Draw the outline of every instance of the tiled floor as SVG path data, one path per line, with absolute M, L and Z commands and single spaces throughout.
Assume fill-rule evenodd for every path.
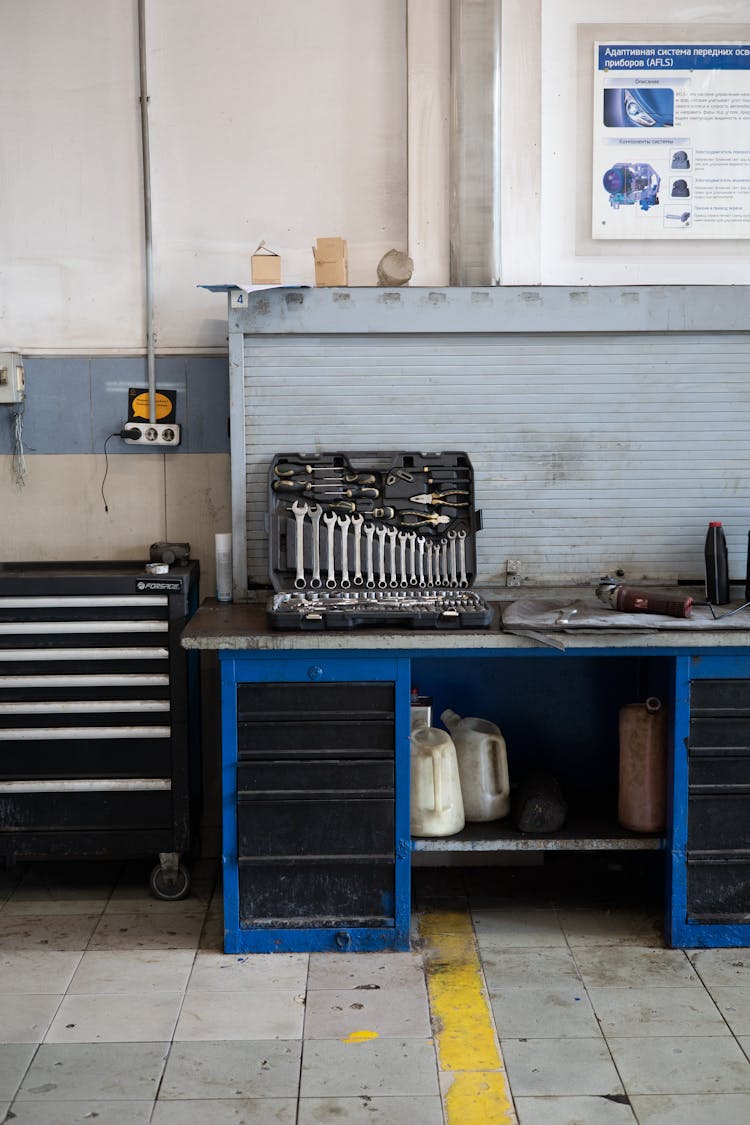
M 212 1125 L 331 1125 L 465 1125 L 445 1113 L 436 1044 L 433 1040 L 420 941 L 409 954 L 224 955 L 221 948 L 222 919 L 215 864 L 206 862 L 194 869 L 194 894 L 180 903 L 158 902 L 147 891 L 148 865 L 25 865 L 0 873 L 0 1118 L 16 1125 L 65 1125 L 95 1121 L 100 1125 L 189 1125 L 210 1121 Z M 659 928 L 660 905 L 643 873 L 601 861 L 570 863 L 559 857 L 539 867 L 414 871 L 416 909 L 470 908 L 485 981 L 520 1125 L 748 1125 L 750 1113 L 750 950 L 665 950 Z

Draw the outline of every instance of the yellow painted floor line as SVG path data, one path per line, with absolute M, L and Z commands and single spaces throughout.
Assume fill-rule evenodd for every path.
M 437 1047 L 446 1125 L 518 1125 L 486 994 L 474 932 L 468 912 L 435 909 L 418 916 L 433 1027 Z

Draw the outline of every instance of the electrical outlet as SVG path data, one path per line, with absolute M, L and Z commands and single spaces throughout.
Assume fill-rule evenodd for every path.
M 23 362 L 19 353 L 3 352 L 0 355 L 0 403 L 18 403 L 23 400 L 25 393 L 25 382 Z
M 121 435 L 126 444 L 157 446 L 177 446 L 180 442 L 180 425 L 173 423 L 128 422 L 122 427 Z
M 519 586 L 522 584 L 521 563 L 521 559 L 506 559 L 506 586 L 511 587 Z

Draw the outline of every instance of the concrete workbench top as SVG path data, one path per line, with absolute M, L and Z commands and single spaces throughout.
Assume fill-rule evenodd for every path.
M 513 631 L 504 630 L 501 623 L 503 606 L 531 598 L 543 601 L 559 597 L 561 610 L 583 597 L 591 599 L 591 590 L 546 588 L 481 592 L 494 610 L 492 626 L 484 629 L 426 629 L 367 627 L 348 630 L 278 630 L 269 626 L 264 602 L 220 603 L 214 599 L 206 599 L 183 631 L 181 642 L 186 649 L 210 651 L 221 650 L 288 651 L 312 650 L 343 651 L 361 650 L 450 651 L 458 649 L 495 650 L 552 649 L 562 651 L 589 650 L 744 648 L 750 646 L 750 608 L 726 622 L 700 622 L 700 628 L 690 628 L 686 623 L 656 627 L 648 614 L 637 615 L 638 623 L 629 627 L 552 629 L 522 628 L 514 626 Z M 703 591 L 682 591 L 693 594 L 697 600 L 704 597 Z

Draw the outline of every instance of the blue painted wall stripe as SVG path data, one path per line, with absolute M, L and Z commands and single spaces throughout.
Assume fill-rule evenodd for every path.
M 25 358 L 26 396 L 23 412 L 23 439 L 26 455 L 103 453 L 106 436 L 118 431 L 127 419 L 129 387 L 147 387 L 146 358 L 126 357 L 99 358 L 81 357 Z M 181 445 L 173 453 L 229 453 L 228 420 L 229 413 L 228 362 L 225 357 L 191 357 L 172 356 L 156 359 L 156 388 L 174 390 L 177 395 L 176 421 L 183 427 Z M 0 454 L 11 454 L 13 408 L 0 407 Z M 158 454 L 164 450 L 132 446 L 114 438 L 106 445 L 109 454 Z

